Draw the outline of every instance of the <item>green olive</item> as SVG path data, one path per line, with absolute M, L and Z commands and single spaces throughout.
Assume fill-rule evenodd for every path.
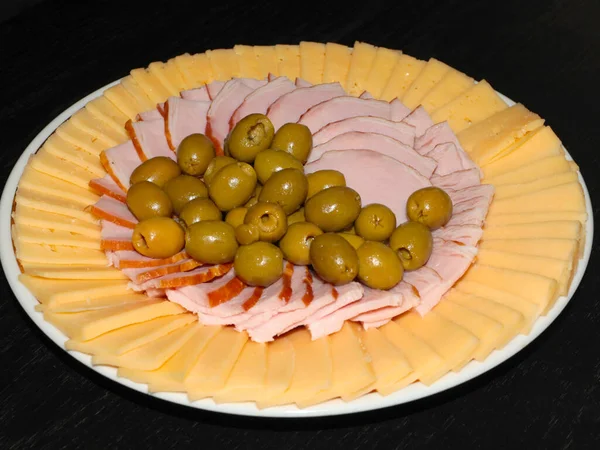
M 225 222 L 221 221 L 205 220 L 193 224 L 188 227 L 185 233 L 185 250 L 192 258 L 206 264 L 221 264 L 233 261 L 238 249 L 238 245 L 233 227 Z
M 324 233 L 314 224 L 307 222 L 297 222 L 289 226 L 286 233 L 279 243 L 279 247 L 283 253 L 285 259 L 297 265 L 310 265 L 310 248 L 313 238 Z
M 318 275 L 324 280 L 332 284 L 337 285 L 346 284 L 352 281 L 358 274 L 359 266 L 357 252 L 347 240 L 340 236 L 334 233 L 326 233 L 314 237 L 309 250 L 310 259 L 312 266 Z
M 452 201 L 448 194 L 443 190 L 434 186 L 420 189 L 411 194 L 407 201 L 407 215 L 410 220 L 422 223 L 427 226 L 432 230 L 439 228 L 447 224 L 452 215 L 453 208 Z
M 305 202 L 305 212 L 306 220 L 315 224 L 324 231 L 329 232 L 341 231 L 351 226 L 358 216 L 361 209 L 361 199 L 359 194 L 351 188 L 339 186 L 334 186 L 319 192 Z
M 429 228 L 421 223 L 408 221 L 402 224 L 396 228 L 390 237 L 389 244 L 390 248 L 397 253 L 403 265 L 404 269 L 408 271 L 417 269 L 426 264 L 433 250 L 433 240 L 431 232 Z
M 258 228 L 261 241 L 273 242 L 277 241 L 283 237 L 287 230 L 287 217 L 282 207 L 277 204 L 258 201 L 258 203 L 248 209 L 244 219 L 244 223 L 254 225 Z
M 222 213 L 210 199 L 206 198 L 196 198 L 185 205 L 181 211 L 179 216 L 185 223 L 187 227 L 194 223 L 205 220 L 215 220 L 219 221 L 222 220 Z
M 375 203 L 364 206 L 358 216 L 354 225 L 357 234 L 367 240 L 376 241 L 384 241 L 388 239 L 396 227 L 396 217 L 390 208 L 384 205 Z
M 320 170 L 307 175 L 308 187 L 308 191 L 307 198 L 310 198 L 319 192 L 333 186 L 346 186 L 345 176 L 341 172 L 334 170 Z
M 294 223 L 299 222 L 304 222 L 306 221 L 304 213 L 304 208 L 300 208 L 300 209 L 293 213 L 289 215 L 288 216 L 288 226 Z
M 273 173 L 288 168 L 294 168 L 303 171 L 304 168 L 301 162 L 285 151 L 269 149 L 261 152 L 257 155 L 253 164 L 260 182 L 263 186 Z
M 402 280 L 404 271 L 403 266 L 397 254 L 388 246 L 380 242 L 370 241 L 366 241 L 362 246 L 357 249 L 359 264 L 358 278 L 362 283 L 371 288 L 385 290 L 390 289 L 395 286 Z
M 217 156 L 212 159 L 207 168 L 204 174 L 203 181 L 208 185 L 212 179 L 212 178 L 219 170 L 227 165 L 232 164 L 236 162 L 236 160 L 230 157 L 226 156 Z
M 256 225 L 252 224 L 242 224 L 235 228 L 235 233 L 236 239 L 240 245 L 248 245 L 252 243 L 260 240 L 260 233 L 259 229 Z
M 224 220 L 235 228 L 244 223 L 244 219 L 249 208 L 243 207 L 238 207 L 229 211 Z
M 141 181 L 131 186 L 127 192 L 126 201 L 128 208 L 138 220 L 144 220 L 153 217 L 171 217 L 173 210 L 173 206 L 167 194 L 162 189 L 152 182 L 146 181 Z
M 203 134 L 195 133 L 184 138 L 180 143 L 177 149 L 177 161 L 183 173 L 194 176 L 203 176 L 209 164 L 215 156 L 215 149 L 212 141 Z
M 255 190 L 252 196 L 244 206 L 248 208 L 252 206 L 258 202 L 258 198 L 262 189 L 262 185 L 259 183 L 257 183 Z
M 132 243 L 136 251 L 144 256 L 152 258 L 167 258 L 174 255 L 183 249 L 184 245 L 184 229 L 174 220 L 167 217 L 154 217 L 138 222 L 133 230 Z
M 272 284 L 282 276 L 283 272 L 283 255 L 280 249 L 276 246 L 270 243 L 259 241 L 248 245 L 244 245 L 240 247 L 235 257 L 234 266 L 235 272 L 238 277 L 248 285 L 266 287 Z
M 251 197 L 256 187 L 256 174 L 253 168 L 249 164 L 242 162 L 237 162 L 234 164 L 229 164 L 222 168 L 214 175 L 209 184 L 208 192 L 210 197 L 222 211 L 228 211 L 234 208 L 244 205 Z
M 245 117 L 238 122 L 228 136 L 225 143 L 225 148 L 229 155 L 238 160 L 248 163 L 253 163 L 258 153 L 269 148 L 273 140 L 274 132 L 274 128 L 272 123 L 266 115 L 255 113 Z
M 158 156 L 147 160 L 137 167 L 132 173 L 130 177 L 130 184 L 132 185 L 142 181 L 149 181 L 161 187 L 164 187 L 165 183 L 181 174 L 181 170 L 179 166 L 175 161 L 168 157 L 162 156 Z
M 312 135 L 309 128 L 304 125 L 296 123 L 286 123 L 280 127 L 275 134 L 271 147 L 271 148 L 284 151 L 290 154 L 304 164 L 307 160 L 313 145 Z
M 174 212 L 179 215 L 186 204 L 192 200 L 199 198 L 208 198 L 208 191 L 205 184 L 198 178 L 188 175 L 182 174 L 170 180 L 165 184 L 164 189 L 171 200 Z
M 336 233 L 338 234 L 348 241 L 355 249 L 358 249 L 365 241 L 363 238 L 355 234 L 350 233 L 346 232 L 339 232 L 341 233 Z
M 291 214 L 299 209 L 305 201 L 308 187 L 307 181 L 303 171 L 295 169 L 284 169 L 275 173 L 268 179 L 260 193 L 259 197 L 259 201 L 264 202 L 275 203 L 281 206 L 287 215 Z

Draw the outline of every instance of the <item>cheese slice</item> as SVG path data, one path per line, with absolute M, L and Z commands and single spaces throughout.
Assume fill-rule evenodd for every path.
M 148 111 L 156 108 L 156 102 L 149 98 L 148 95 L 143 88 L 139 86 L 139 85 L 132 75 L 129 75 L 121 79 L 121 83 L 129 95 L 133 97 L 140 108 L 138 112 Z
M 265 408 L 277 403 L 277 399 L 281 397 L 289 387 L 295 372 L 296 358 L 294 347 L 291 342 L 287 337 L 279 337 L 274 341 L 269 343 L 267 351 L 267 370 L 265 388 L 262 392 L 257 392 L 255 396 L 257 407 L 261 408 Z
M 472 266 L 464 278 L 466 280 L 480 283 L 496 289 L 504 290 L 515 295 L 520 296 L 539 305 L 544 315 L 558 297 L 557 292 L 558 285 L 556 280 L 543 276 L 515 270 L 503 268 L 496 268 L 477 263 Z
M 210 396 L 217 392 L 223 387 L 237 360 L 248 338 L 247 333 L 238 331 L 230 327 L 226 327 L 221 330 L 208 344 L 204 351 L 200 354 L 199 358 L 186 377 L 184 381 L 188 394 L 189 399 L 193 401 Z
M 444 63 L 434 58 L 430 58 L 401 98 L 402 102 L 408 107 L 413 109 L 420 105 L 421 101 L 425 96 L 444 76 L 451 68 Z
M 347 76 L 352 56 L 352 48 L 335 43 L 327 43 L 325 46 L 325 57 L 322 82 L 325 83 L 339 82 L 342 86 L 346 87 Z
M 93 355 L 106 355 L 117 356 L 148 344 L 160 338 L 197 320 L 197 319 L 192 313 L 161 317 L 144 322 L 123 327 L 101 335 L 93 339 L 85 341 L 70 339 L 64 343 L 67 350 L 73 350 Z
M 241 76 L 240 68 L 237 56 L 233 49 L 218 49 L 214 50 L 208 50 L 206 54 L 209 60 L 216 80 L 226 81 L 232 78 L 236 78 Z M 248 76 L 245 72 L 242 76 Z
M 23 187 L 17 191 L 15 198 L 17 204 L 34 209 L 62 215 L 72 217 L 91 224 L 97 224 L 97 220 L 89 213 L 85 211 L 83 206 L 79 203 L 68 199 L 64 199 L 43 193 L 33 191 Z
M 87 190 L 90 180 L 98 176 L 77 165 L 51 154 L 45 144 L 36 154 L 31 157 L 30 162 L 31 167 L 39 172 L 55 177 L 80 187 Z
M 364 85 L 364 90 L 368 92 L 376 98 L 380 98 L 390 79 L 393 71 L 402 52 L 396 50 L 392 50 L 382 47 L 377 47 L 376 54 Z
M 573 171 L 569 163 L 562 154 L 558 154 L 543 158 L 510 170 L 511 171 L 499 173 L 495 176 L 484 168 L 484 174 L 485 182 L 497 186 L 509 184 L 524 183 L 535 182 L 541 178 L 554 177 L 560 175 L 571 173 L 577 177 L 577 172 Z M 493 164 L 485 167 L 492 168 Z
M 167 88 L 161 83 L 159 79 L 147 70 L 143 68 L 132 69 L 130 73 L 132 77 L 154 105 L 154 106 L 167 100 L 167 99 L 171 94 Z
M 549 222 L 558 221 L 578 221 L 585 225 L 587 218 L 587 212 L 562 211 L 556 212 L 541 212 L 526 214 L 519 213 L 499 214 L 486 218 L 486 226 L 495 227 L 505 225 L 511 225 L 529 223 Z
M 49 303 L 45 304 L 36 305 L 35 309 L 42 312 L 47 311 L 51 311 L 57 313 L 75 313 L 102 309 L 107 308 L 111 308 L 126 304 L 144 302 L 149 298 L 142 294 L 134 293 L 127 293 L 129 294 L 120 295 L 106 296 L 95 298 L 86 298 L 82 300 L 68 302 L 68 303 L 57 304 L 53 305 Z M 45 280 L 48 281 L 67 281 L 65 280 Z
M 313 84 L 319 84 L 323 83 L 323 75 L 325 60 L 325 44 L 321 43 L 303 41 L 299 43 L 300 61 L 300 78 L 301 78 Z
M 149 72 L 154 75 L 169 92 L 171 96 L 179 96 L 179 93 L 184 90 L 190 89 L 192 86 L 188 84 L 179 71 L 176 64 L 175 59 L 171 59 L 165 63 L 159 62 L 153 62 L 148 67 Z
M 396 98 L 402 99 L 405 93 L 419 75 L 425 66 L 426 62 L 405 54 L 400 54 L 390 77 L 382 92 L 381 97 L 382 100 L 390 101 Z
M 16 258 L 23 262 L 41 264 L 72 265 L 80 265 L 104 267 L 108 266 L 108 261 L 104 252 L 100 250 L 59 245 L 37 244 L 27 242 L 16 238 L 14 242 Z
M 89 340 L 108 332 L 129 325 L 144 322 L 159 317 L 183 313 L 185 310 L 175 303 L 159 300 L 149 300 L 144 302 L 131 303 L 114 307 L 77 313 L 56 313 L 49 311 L 44 311 L 44 318 L 70 338 L 81 341 Z
M 533 181 L 513 184 L 507 184 L 495 185 L 494 200 L 498 200 L 533 193 L 545 189 L 572 182 L 578 182 L 578 176 L 577 172 L 571 171 L 566 172 L 542 177 L 541 177 Z
M 43 228 L 39 228 L 21 224 L 20 225 L 14 224 L 12 228 L 12 237 L 20 242 L 31 244 L 54 246 L 66 246 L 91 249 L 99 251 L 101 249 L 99 240 L 91 237 L 72 233 L 66 231 Z
M 143 106 L 139 103 L 135 97 L 128 92 L 122 84 L 117 84 L 104 91 L 104 96 L 107 99 L 130 120 L 134 120 L 139 112 L 143 110 Z
M 254 52 L 256 56 L 258 62 L 258 66 L 261 72 L 261 78 L 265 78 L 270 74 L 278 76 L 282 75 L 279 71 L 278 56 L 274 46 L 254 46 Z
M 196 69 L 196 65 L 197 59 L 192 55 L 188 53 L 185 53 L 174 58 L 173 63 L 182 78 L 188 89 L 199 87 L 205 83 L 204 78 L 207 74 L 203 74 Z M 212 70 L 209 64 L 209 69 Z
M 464 328 L 477 338 L 479 342 L 478 346 L 474 351 L 471 358 L 481 362 L 486 359 L 489 354 L 495 349 L 501 348 L 502 343 L 501 338 L 503 334 L 504 327 L 501 323 L 491 318 L 445 299 L 434 308 L 434 313 L 439 315 L 452 322 Z
M 112 267 L 84 266 L 63 266 L 52 264 L 44 264 L 28 263 L 22 262 L 25 273 L 33 276 L 51 279 L 68 280 L 121 280 L 126 279 L 125 275 L 119 270 Z
M 474 335 L 464 328 L 452 322 L 445 319 L 434 312 L 429 312 L 426 316 L 422 317 L 416 312 L 409 312 L 395 319 L 395 323 L 407 328 L 412 333 L 424 341 L 440 355 L 445 361 L 447 366 L 455 372 L 460 370 L 467 363 L 472 359 L 472 354 L 479 345 L 479 341 Z
M 109 147 L 115 146 L 127 140 L 128 136 L 124 129 L 119 132 L 106 125 L 95 117 L 85 109 L 81 109 L 71 116 L 70 120 L 78 128 L 96 138 Z
M 364 92 L 369 73 L 375 60 L 377 52 L 377 48 L 375 46 L 365 43 L 356 41 L 354 45 L 352 56 L 346 80 L 345 89 L 349 94 L 357 96 Z
M 376 379 L 371 387 L 382 395 L 388 395 L 412 383 L 417 380 L 418 376 L 408 361 L 398 348 L 389 341 L 379 329 L 374 328 L 362 332 L 362 338 L 367 351 L 371 359 L 372 367 L 375 373 Z
M 99 225 L 95 221 L 91 222 L 76 219 L 63 215 L 39 210 L 26 206 L 19 202 L 17 202 L 16 210 L 13 214 L 13 220 L 16 225 L 21 225 L 64 231 L 72 233 L 77 233 L 99 241 L 101 234 Z
M 103 177 L 106 173 L 97 155 L 93 155 L 79 148 L 64 140 L 59 136 L 53 133 L 45 142 L 44 147 L 49 153 L 84 169 L 99 178 Z
M 430 113 L 445 105 L 469 89 L 474 86 L 474 79 L 455 69 L 450 69 L 443 77 L 423 98 L 420 103 L 426 111 Z
M 300 60 L 299 45 L 287 45 L 277 44 L 275 48 L 278 64 L 278 75 L 286 77 L 293 81 L 300 76 Z
M 78 128 L 69 120 L 66 121 L 57 128 L 55 133 L 66 141 L 83 150 L 93 155 L 99 156 L 105 149 L 109 148 L 109 146 L 88 133 Z
M 83 207 L 95 203 L 100 197 L 88 189 L 83 188 L 79 186 L 65 181 L 61 179 L 36 170 L 31 165 L 27 165 L 19 181 L 19 187 L 25 189 L 36 192 L 48 193 L 55 197 L 64 198 L 80 204 Z
M 490 206 L 488 214 L 491 216 L 495 214 L 549 212 L 563 211 L 586 212 L 586 206 L 582 188 L 578 181 L 574 181 L 556 186 L 520 195 L 494 201 Z
M 508 239 L 534 239 L 538 238 L 569 239 L 579 239 L 582 229 L 580 221 L 551 221 L 553 222 L 529 223 L 515 224 L 500 226 L 486 226 L 484 232 L 483 240 Z
M 426 385 L 430 385 L 446 373 L 451 369 L 440 355 L 427 343 L 408 330 L 408 328 L 397 324 L 394 320 L 379 328 L 383 334 L 404 356 L 414 371 L 414 378 L 419 380 Z
M 216 403 L 224 403 L 248 401 L 254 401 L 257 392 L 265 389 L 265 383 L 267 371 L 267 344 L 247 341 L 224 386 L 213 395 L 213 401 Z
M 256 55 L 252 46 L 242 45 L 236 45 L 233 50 L 236 54 L 238 58 L 238 63 L 240 68 L 240 72 L 245 76 L 250 78 L 259 79 L 266 77 L 267 74 L 262 73 L 259 67 L 258 62 Z
M 519 331 L 524 334 L 528 334 L 542 311 L 538 304 L 527 300 L 520 296 L 512 294 L 504 290 L 496 289 L 480 283 L 462 279 L 453 287 L 462 293 L 470 294 L 476 297 L 486 299 L 505 306 L 512 310 L 517 311 L 521 316 L 522 325 Z M 484 309 L 477 310 L 492 318 L 495 310 L 488 308 L 488 310 Z M 509 323 L 503 321 L 500 323 Z M 511 313 L 504 313 L 509 315 Z
M 124 129 L 124 126 L 129 117 L 116 106 L 104 95 L 92 100 L 86 104 L 85 108 L 96 118 L 100 120 L 110 127 L 119 132 Z
M 499 96 L 486 80 L 481 80 L 479 83 L 473 86 L 451 101 L 436 109 L 432 114 L 432 119 L 436 124 L 446 120 L 455 133 L 457 133 L 495 114 L 508 108 L 508 106 Z

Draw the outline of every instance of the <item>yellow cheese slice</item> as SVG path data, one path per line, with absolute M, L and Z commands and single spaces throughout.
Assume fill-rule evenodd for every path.
M 233 49 L 218 49 L 214 50 L 208 50 L 206 54 L 210 62 L 213 73 L 216 80 L 226 81 L 232 78 L 241 76 L 240 68 L 237 56 Z M 243 76 L 248 76 L 245 72 Z
M 116 131 L 120 131 L 124 129 L 124 126 L 128 119 L 128 116 L 124 113 L 116 106 L 104 95 L 94 99 L 87 103 L 85 107 L 94 117 L 104 122 L 107 126 L 111 127 Z
M 498 214 L 487 218 L 485 223 L 487 227 L 495 227 L 503 225 L 509 225 L 529 223 L 549 222 L 556 221 L 578 221 L 584 224 L 587 219 L 587 212 L 563 211 L 558 211 L 556 212 L 539 212 L 527 214 L 518 213 Z
M 12 237 L 20 242 L 31 244 L 54 246 L 68 246 L 72 247 L 92 249 L 97 251 L 101 250 L 100 241 L 91 237 L 60 230 L 56 230 L 45 228 L 40 228 L 19 224 L 21 225 L 14 224 L 12 228 Z
M 451 68 L 444 63 L 434 58 L 430 58 L 412 83 L 407 89 L 401 99 L 406 106 L 413 109 L 420 105 L 421 101 L 425 96 L 444 76 Z
M 480 165 L 486 164 L 502 157 L 505 150 L 528 133 L 542 126 L 545 121 L 540 116 L 528 110 L 521 104 L 516 104 L 485 119 L 458 133 L 457 136 L 464 149 L 468 152 L 471 159 Z
M 124 129 L 119 132 L 110 127 L 109 127 L 95 117 L 85 109 L 81 109 L 71 116 L 70 120 L 76 127 L 98 139 L 99 140 L 109 147 L 115 146 L 127 140 L 128 136 Z
M 376 98 L 380 98 L 390 79 L 393 71 L 402 52 L 396 50 L 392 50 L 382 47 L 377 47 L 376 54 L 364 85 L 364 90 L 368 92 Z
M 170 358 L 191 338 L 195 331 L 192 324 L 188 324 L 159 338 L 139 347 L 120 355 L 113 355 L 102 353 L 93 355 L 92 360 L 92 364 L 97 365 L 108 365 L 140 370 L 154 370 L 160 367 Z
M 94 221 L 90 222 L 72 218 L 64 215 L 51 213 L 46 211 L 37 210 L 17 202 L 16 210 L 13 214 L 13 219 L 15 224 L 63 231 L 80 234 L 98 240 L 100 239 L 101 234 L 99 225 Z
M 434 313 L 439 315 L 452 322 L 462 327 L 478 338 L 479 343 L 471 358 L 481 362 L 495 349 L 501 348 L 504 328 L 502 324 L 495 320 L 477 312 L 464 307 L 447 299 L 443 299 L 434 309 Z
M 121 280 L 126 279 L 125 275 L 119 270 L 112 267 L 84 266 L 69 266 L 50 264 L 43 264 L 29 263 L 21 262 L 25 272 L 33 276 L 51 279 L 68 280 Z
M 77 313 L 56 313 L 49 311 L 44 311 L 44 318 L 70 338 L 81 341 L 89 340 L 108 332 L 129 325 L 144 322 L 159 317 L 180 314 L 186 311 L 178 305 L 169 301 L 149 300 L 145 302 L 130 303 L 114 307 Z
M 455 286 L 456 290 L 466 294 L 470 294 L 476 297 L 486 299 L 505 306 L 521 314 L 522 318 L 522 325 L 519 331 L 524 334 L 528 334 L 542 311 L 539 305 L 524 298 L 499 289 L 493 288 L 483 284 L 463 279 L 458 282 Z M 492 309 L 488 308 L 488 312 L 484 309 L 480 311 L 492 318 L 494 310 L 492 305 Z
M 79 148 L 64 140 L 59 136 L 53 133 L 45 142 L 44 147 L 49 153 L 84 169 L 99 178 L 104 176 L 106 172 L 101 163 L 97 155 L 93 155 Z
M 539 305 L 543 313 L 547 312 L 558 296 L 557 291 L 558 286 L 556 280 L 543 276 L 515 270 L 496 268 L 477 263 L 472 266 L 464 278 L 466 280 L 480 283 L 496 289 L 504 290 L 515 295 L 520 296 Z
M 256 403 L 259 408 L 265 408 L 277 404 L 277 399 L 280 398 L 289 387 L 295 372 L 296 358 L 294 347 L 291 342 L 287 337 L 280 337 L 268 344 L 267 355 L 267 371 L 264 391 L 255 393 Z
M 25 189 L 37 192 L 48 193 L 56 197 L 62 197 L 80 204 L 84 207 L 94 203 L 99 199 L 99 196 L 89 190 L 34 169 L 31 165 L 27 165 L 19 181 L 19 187 Z
M 501 226 L 486 226 L 484 234 L 483 240 L 508 239 L 531 239 L 542 238 L 565 239 L 572 239 L 577 240 L 581 237 L 582 227 L 580 221 L 555 221 L 551 222 L 529 223 L 514 224 Z
M 459 325 L 445 319 L 431 310 L 424 318 L 415 312 L 410 312 L 402 315 L 393 321 L 398 324 L 406 328 L 412 333 L 424 341 L 440 355 L 445 361 L 448 367 L 454 371 L 458 371 L 467 363 L 472 359 L 473 352 L 478 348 L 479 342 L 477 338 L 467 330 Z
M 300 60 L 299 45 L 287 45 L 277 44 L 275 48 L 278 64 L 278 74 L 286 77 L 293 81 L 300 76 Z
M 81 204 L 68 199 L 63 199 L 39 192 L 35 192 L 22 186 L 17 192 L 15 197 L 17 204 L 34 209 L 62 215 L 72 217 L 91 224 L 97 224 L 97 221 L 90 213 L 86 212 Z
M 93 155 L 99 156 L 105 149 L 110 147 L 102 141 L 76 127 L 70 120 L 68 120 L 60 125 L 57 129 L 55 133 L 66 141 L 83 150 Z
M 352 56 L 352 48 L 335 43 L 327 43 L 325 46 L 325 58 L 323 74 L 323 83 L 339 82 L 344 87 L 346 86 L 347 76 Z
M 224 386 L 213 395 L 213 400 L 216 403 L 224 403 L 248 401 L 254 401 L 257 392 L 265 389 L 265 383 L 267 371 L 267 344 L 247 341 Z
M 585 200 L 582 188 L 579 182 L 575 181 L 544 189 L 533 192 L 494 201 L 491 205 L 488 213 L 490 216 L 495 214 L 549 212 L 563 211 L 586 212 Z
M 274 46 L 254 46 L 254 52 L 258 62 L 258 66 L 260 70 L 261 74 L 260 78 L 264 78 L 271 74 L 278 76 L 281 75 L 279 71 L 278 64 L 278 56 Z
M 323 75 L 325 59 L 325 44 L 321 43 L 303 41 L 299 43 L 300 59 L 300 78 L 301 78 L 313 84 L 319 84 L 323 83 Z
M 188 89 L 200 86 L 202 82 L 197 81 L 196 74 L 194 70 L 194 57 L 188 53 L 184 53 L 173 58 L 174 65 L 184 81 Z
M 456 134 L 474 124 L 483 120 L 508 107 L 486 80 L 481 80 L 479 83 L 473 86 L 451 101 L 435 110 L 432 114 L 432 120 L 437 124 L 446 120 Z
M 96 266 L 103 267 L 108 266 L 108 261 L 104 252 L 100 250 L 59 245 L 44 245 L 29 243 L 15 238 L 14 242 L 16 257 L 22 262 L 41 264 L 72 265 L 84 265 L 92 267 Z
M 136 69 L 132 69 L 130 73 L 132 77 L 154 105 L 164 102 L 171 95 L 169 91 L 160 81 L 160 80 L 147 70 L 143 68 Z
M 375 46 L 365 43 L 356 41 L 354 45 L 352 56 L 346 80 L 345 90 L 351 95 L 357 96 L 364 92 L 369 73 L 375 60 L 377 49 Z
M 223 387 L 237 360 L 248 338 L 247 333 L 237 331 L 233 328 L 229 327 L 225 327 L 209 342 L 186 377 L 184 383 L 190 400 L 193 401 L 210 396 L 217 392 Z
M 143 106 L 138 102 L 136 98 L 129 93 L 122 84 L 117 84 L 104 91 L 104 96 L 119 110 L 128 118 L 126 119 L 134 120 L 139 112 L 143 111 Z
M 427 112 L 431 113 L 455 99 L 470 88 L 474 86 L 474 79 L 457 70 L 453 69 L 448 71 L 438 83 L 425 95 L 421 101 L 421 105 Z
M 145 90 L 141 87 L 139 85 L 132 75 L 129 75 L 120 80 L 122 85 L 128 93 L 131 96 L 135 99 L 140 108 L 139 112 L 151 110 L 156 108 L 156 102 L 149 98 Z
M 534 239 L 499 239 L 485 240 L 479 243 L 480 249 L 484 249 L 506 251 L 519 254 L 554 258 L 574 261 L 577 255 L 578 249 L 578 243 L 576 239 L 532 238 Z
M 38 171 L 73 184 L 84 189 L 88 188 L 90 179 L 99 177 L 81 167 L 63 159 L 57 157 L 49 152 L 45 144 L 36 154 L 31 157 L 30 162 L 31 167 Z
M 56 313 L 75 313 L 115 307 L 126 304 L 144 302 L 149 299 L 143 294 L 132 293 L 121 295 L 107 296 L 95 298 L 87 298 L 82 300 L 66 303 L 54 305 L 48 304 L 50 303 L 44 304 L 36 305 L 35 309 L 42 312 L 49 311 Z M 67 281 L 65 280 L 51 280 L 54 281 Z
M 376 378 L 371 388 L 383 395 L 388 395 L 408 385 L 417 380 L 418 375 L 398 348 L 389 341 L 379 329 L 372 328 L 362 333 L 362 338 L 367 351 L 371 358 L 371 362 Z
M 183 84 L 181 75 L 176 69 L 168 73 L 166 70 L 167 64 L 161 61 L 157 61 L 149 64 L 147 70 L 149 75 L 157 80 L 162 87 L 168 92 L 169 96 L 178 96 L 180 91 L 184 89 L 183 87 L 179 89 L 177 88 L 177 84 Z M 172 78 L 174 74 L 176 78 Z
M 401 54 L 398 59 L 390 77 L 382 92 L 381 97 L 382 100 L 390 101 L 396 98 L 402 99 L 408 89 L 419 75 L 425 66 L 426 62 L 405 54 Z
M 509 184 L 524 183 L 534 182 L 542 178 L 553 177 L 560 175 L 571 173 L 577 177 L 577 172 L 573 171 L 569 163 L 562 154 L 556 154 L 521 166 L 499 174 L 495 176 L 488 174 L 490 173 L 486 168 L 493 168 L 494 164 L 487 166 L 483 169 L 484 173 L 485 182 L 497 186 Z
M 267 74 L 263 74 L 260 69 L 258 65 L 258 61 L 256 55 L 252 46 L 242 45 L 237 45 L 233 48 L 238 58 L 238 63 L 240 68 L 240 72 L 245 76 L 250 78 L 259 79 L 266 77 Z
M 572 182 L 578 182 L 578 172 L 570 171 L 538 178 L 534 181 L 514 184 L 507 184 L 495 185 L 494 200 L 498 200 L 536 192 L 545 189 Z

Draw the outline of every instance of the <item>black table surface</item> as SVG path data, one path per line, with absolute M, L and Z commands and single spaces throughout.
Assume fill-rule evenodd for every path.
M 88 2 L 44 0 L 0 24 L 0 179 L 3 185 L 22 150 L 47 123 L 80 98 L 136 68 L 186 52 L 200 52 L 214 48 L 229 48 L 236 44 L 267 45 L 305 40 L 353 45 L 355 39 L 400 50 L 424 60 L 434 56 L 478 79 L 486 79 L 499 91 L 541 115 L 551 125 L 580 166 L 593 200 L 598 203 L 600 71 L 600 3 L 596 0 L 549 0 L 488 2 L 467 0 L 403 2 L 278 2 L 268 1 L 243 3 L 186 1 L 146 2 L 102 1 Z M 251 419 L 193 410 L 134 392 L 96 374 L 52 343 L 26 316 L 2 275 L 0 315 L 0 448 L 232 448 L 532 448 L 600 448 L 600 365 L 597 242 L 581 285 L 562 315 L 533 343 L 497 368 L 457 388 L 412 404 L 361 414 L 314 420 L 279 420 Z

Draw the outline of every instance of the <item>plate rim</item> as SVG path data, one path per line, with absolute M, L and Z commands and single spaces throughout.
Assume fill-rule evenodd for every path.
M 277 406 L 258 410 L 254 402 L 216 404 L 211 398 L 190 402 L 185 393 L 149 393 L 147 384 L 137 383 L 117 375 L 117 368 L 91 364 L 91 355 L 65 349 L 64 344 L 68 338 L 43 318 L 43 314 L 33 309 L 39 302 L 27 288 L 18 281 L 19 269 L 12 245 L 1 245 L 0 250 L 0 261 L 8 283 L 18 302 L 29 317 L 42 332 L 62 350 L 95 372 L 121 385 L 152 397 L 176 404 L 206 411 L 250 417 L 279 418 L 300 418 L 338 416 L 376 410 L 404 404 L 429 397 L 463 384 L 491 370 L 514 356 L 539 337 L 562 312 L 575 293 L 586 271 L 591 254 L 594 230 L 594 220 L 592 204 L 587 186 L 579 170 L 578 178 L 585 196 L 587 219 L 584 251 L 572 280 L 567 296 L 560 297 L 547 315 L 538 317 L 528 335 L 519 334 L 500 350 L 495 350 L 482 362 L 472 360 L 457 373 L 453 372 L 448 373 L 429 386 L 417 382 L 387 396 L 376 393 L 369 393 L 349 402 L 337 399 L 301 409 L 294 405 Z M 102 95 L 105 90 L 122 81 L 116 80 L 87 95 L 66 109 L 46 125 L 27 146 L 13 167 L 4 187 L 0 201 L 0 243 L 12 242 L 11 229 L 12 206 L 18 183 L 30 156 L 34 154 L 58 127 L 91 100 Z M 498 92 L 502 99 L 510 106 L 515 105 L 514 101 Z M 567 159 L 574 160 L 563 146 Z

